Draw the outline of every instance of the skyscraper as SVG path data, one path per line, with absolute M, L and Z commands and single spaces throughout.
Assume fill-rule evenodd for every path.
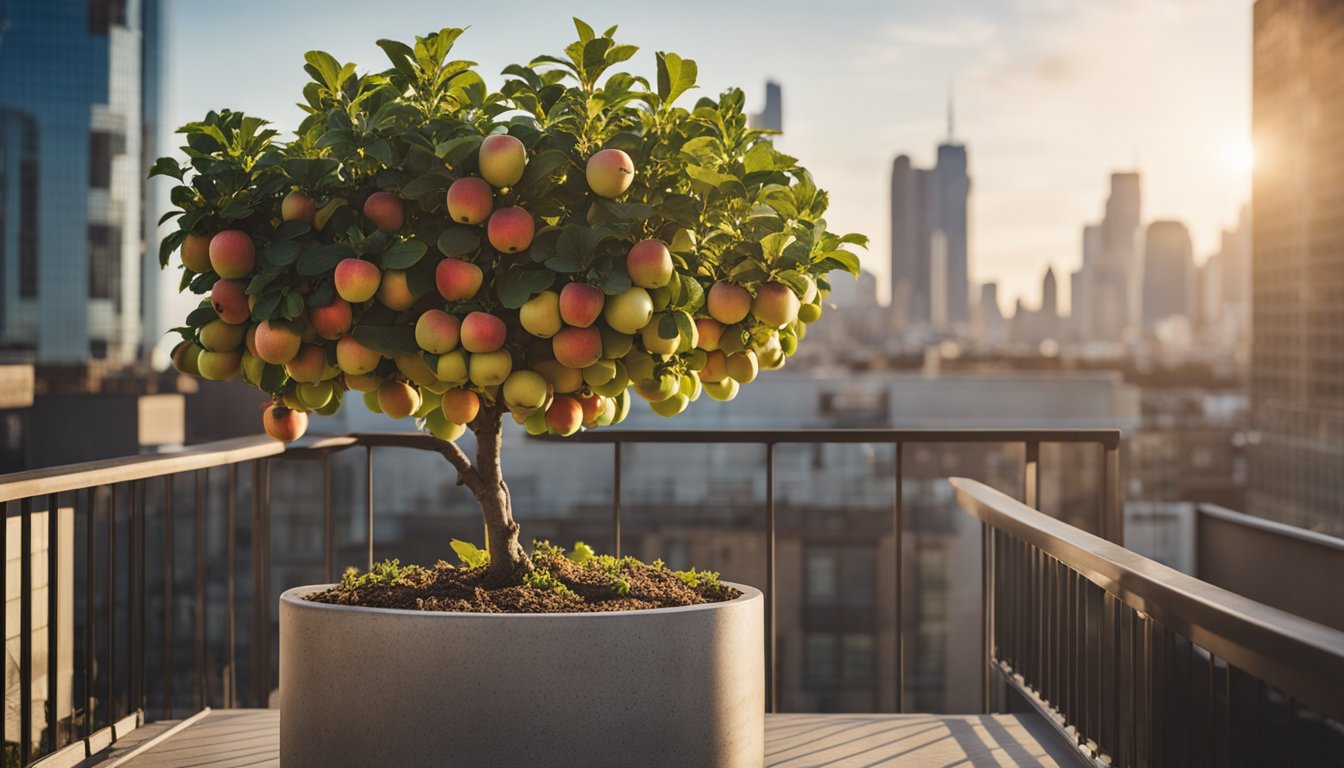
M 906 316 L 911 323 L 930 323 L 943 330 L 966 325 L 969 314 L 969 206 L 971 186 L 966 145 L 955 141 L 951 107 L 949 103 L 948 137 L 937 149 L 935 166 L 930 169 L 917 168 L 906 154 L 899 155 L 893 163 L 891 182 L 891 295 L 896 317 Z
M 1092 294 L 1097 264 L 1101 253 L 1101 228 L 1099 224 L 1089 224 L 1084 226 L 1081 242 L 1082 253 L 1080 269 L 1071 274 L 1070 285 L 1071 293 L 1070 325 L 1073 338 L 1079 341 L 1086 341 L 1093 338 L 1093 324 L 1094 304 Z
M 1041 311 L 1043 315 L 1053 319 L 1058 317 L 1057 281 L 1052 266 L 1047 268 L 1042 285 L 1042 302 Z
M 1144 329 L 1150 331 L 1161 321 L 1174 316 L 1180 316 L 1194 321 L 1195 277 L 1191 237 L 1185 225 L 1180 221 L 1160 220 L 1149 224 L 1145 238 L 1142 300 Z
M 764 130 L 783 131 L 782 114 L 782 87 L 774 81 L 766 81 L 765 103 L 761 112 L 751 115 L 749 119 L 751 127 Z
M 145 205 L 147 155 L 156 150 L 163 8 L 158 0 L 94 0 L 84 3 L 13 0 L 0 6 L 0 26 L 5 29 L 0 47 L 0 354 L 45 362 L 76 363 L 96 358 L 125 364 L 142 356 L 145 337 L 158 332 L 156 320 L 141 313 L 156 308 L 154 283 L 146 280 L 157 272 L 154 250 L 156 216 Z
M 1335 0 L 1258 0 L 1254 7 L 1253 44 L 1252 129 L 1258 157 L 1252 188 L 1252 417 L 1261 440 L 1250 449 L 1249 507 L 1252 513 L 1336 535 L 1344 535 L 1344 163 L 1339 127 L 1344 124 L 1344 89 L 1340 88 L 1340 73 L 1344 71 L 1344 5 Z
M 1097 338 L 1110 341 L 1120 341 L 1126 329 L 1136 325 L 1140 314 L 1140 258 L 1139 244 L 1141 211 L 1140 180 L 1137 172 L 1116 172 L 1110 176 L 1110 190 L 1101 224 L 1101 252 L 1092 293 L 1094 304 L 1093 332 Z

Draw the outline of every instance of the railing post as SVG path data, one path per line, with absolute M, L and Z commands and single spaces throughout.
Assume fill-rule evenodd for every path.
M 903 540 L 902 536 L 903 500 L 903 443 L 897 442 L 894 447 L 894 491 L 892 517 L 894 556 L 894 628 L 896 656 L 895 661 L 895 712 L 900 713 L 904 712 L 904 645 L 903 622 Z
M 208 573 L 206 528 L 207 524 L 206 495 L 208 480 L 208 470 L 195 470 L 195 519 L 194 532 L 195 584 L 194 618 L 195 630 L 194 657 L 197 709 L 204 709 L 208 704 L 208 680 L 206 666 L 206 623 L 207 577 Z
M 324 566 L 325 581 L 329 583 L 334 581 L 334 524 L 332 504 L 332 496 L 331 457 L 330 452 L 323 452 L 323 522 Z
M 163 658 L 162 665 L 164 672 L 163 708 L 165 717 L 169 720 L 173 718 L 174 646 L 175 633 L 174 620 L 174 586 L 175 577 L 174 522 L 175 507 L 174 490 L 174 474 L 165 475 L 164 504 L 163 558 L 164 600 Z
M 777 616 L 776 563 L 776 514 L 774 494 L 774 442 L 766 442 L 766 515 L 767 519 L 766 548 L 766 572 L 767 591 L 765 608 L 766 616 L 767 645 L 766 652 L 767 671 L 766 678 L 766 707 L 768 713 L 775 713 L 777 709 Z
M 366 446 L 366 488 L 367 492 L 366 507 L 367 534 L 368 538 L 367 547 L 367 569 L 372 572 L 374 561 L 374 469 L 373 446 Z
M 20 731 L 18 735 L 21 765 L 26 766 L 31 761 L 32 699 L 32 610 L 31 516 L 31 499 L 25 498 L 21 501 L 20 544 L 20 705 Z
M 992 668 L 995 656 L 994 647 L 994 622 L 995 618 L 994 603 L 995 586 L 994 581 L 994 531 L 987 523 L 981 523 L 982 548 L 981 574 L 982 590 L 982 711 L 987 714 L 991 712 L 993 708 L 991 693 Z
M 1030 441 L 1025 444 L 1024 479 L 1024 503 L 1034 509 L 1040 510 L 1040 479 L 1039 466 L 1040 442 Z
M 225 633 L 227 668 L 227 675 L 224 679 L 225 688 L 225 708 L 235 708 L 237 695 L 236 646 L 237 538 L 237 492 L 238 476 L 236 464 L 230 463 L 227 470 L 226 539 L 226 629 Z
M 1117 443 L 1115 446 L 1103 445 L 1102 520 L 1101 533 L 1102 537 L 1119 545 L 1124 546 L 1124 489 L 1121 482 L 1119 447 Z
M 47 706 L 46 719 L 50 753 L 60 748 L 57 725 L 60 688 L 56 682 L 60 679 L 59 664 L 60 613 L 59 606 L 59 529 L 58 520 L 59 494 L 50 494 L 47 501 L 48 515 L 47 546 L 47 655 Z
M 615 557 L 621 558 L 621 526 L 622 454 L 622 442 L 618 439 L 613 442 L 614 458 L 613 493 L 613 549 Z

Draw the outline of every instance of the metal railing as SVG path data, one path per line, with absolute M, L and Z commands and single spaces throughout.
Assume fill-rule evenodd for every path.
M 20 518 L 20 723 L 15 756 L 24 767 L 41 756 L 59 753 L 65 761 L 95 752 L 141 722 L 149 709 L 171 718 L 184 693 L 173 689 L 176 678 L 190 678 L 192 706 L 265 706 L 274 683 L 271 653 L 273 607 L 270 603 L 270 462 L 277 459 L 321 462 L 323 570 L 330 581 L 335 575 L 332 456 L 353 448 L 364 448 L 369 562 L 373 560 L 374 452 L 384 448 L 437 451 L 437 439 L 420 433 L 362 433 L 283 445 L 264 437 L 235 439 L 197 446 L 175 454 L 131 457 L 0 476 L 0 504 L 6 518 Z M 903 711 L 904 655 L 900 578 L 904 447 L 930 443 L 1024 445 L 1023 478 L 1027 503 L 1036 505 L 1040 497 L 1040 446 L 1051 443 L 1094 444 L 1102 462 L 1098 529 L 1115 542 L 1123 539 L 1118 430 L 872 430 L 667 431 L 611 430 L 569 438 L 575 442 L 612 444 L 615 476 L 612 509 L 613 538 L 620 549 L 622 450 L 626 443 L 730 443 L 762 445 L 765 453 L 768 628 L 768 706 L 774 712 L 776 699 L 775 446 L 787 444 L 886 444 L 894 447 L 892 524 L 896 556 L 896 708 Z M 47 512 L 47 702 L 45 712 L 34 714 L 33 520 Z M 176 586 L 184 581 L 174 553 L 186 542 L 192 551 L 189 675 L 181 675 Z M 59 599 L 65 570 L 81 547 L 62 548 L 60 521 L 67 511 L 82 542 L 83 591 L 72 614 L 61 613 Z M 213 588 L 225 595 L 222 658 L 212 658 L 206 646 L 207 632 L 219 630 L 207 614 L 207 598 Z M 249 659 L 238 657 L 240 576 L 251 594 Z M 84 616 L 71 668 L 61 669 L 60 622 Z M 244 662 L 249 667 L 248 696 L 240 696 L 239 669 Z M 68 707 L 62 707 L 58 681 L 71 678 Z M 226 474 L 223 495 L 212 485 L 211 471 Z M 242 504 L 250 505 L 251 525 L 241 526 L 238 514 Z M 147 587 L 156 569 L 163 587 L 157 592 Z M 192 520 L 189 533 L 178 530 L 173 520 Z M 155 635 L 163 644 L 156 659 L 149 649 Z M 211 547 L 222 548 L 222 563 L 210 558 Z M 209 534 L 222 521 L 224 542 Z M 46 726 L 33 738 L 34 719 Z M 147 595 L 162 605 L 151 612 Z M 150 666 L 163 671 L 156 679 L 149 675 Z M 250 574 L 239 571 L 245 557 Z
M 959 504 L 983 523 L 984 708 L 999 711 L 1018 700 L 1032 704 L 1089 758 L 1110 766 L 1187 765 L 1328 765 L 1344 759 L 1344 633 L 1210 585 L 1054 519 L 974 480 L 952 479 Z M 1301 584 L 1302 589 L 1339 590 L 1342 584 Z

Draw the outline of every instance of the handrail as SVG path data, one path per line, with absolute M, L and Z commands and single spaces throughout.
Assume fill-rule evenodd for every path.
M 995 530 L 1013 536 L 1063 564 L 1135 610 L 1140 611 L 1227 662 L 1285 692 L 1329 718 L 1344 721 L 1344 633 L 1257 602 L 1199 580 L 1036 511 L 978 481 L 962 478 L 951 478 L 959 505 Z
M 624 443 L 854 443 L 890 444 L 897 443 L 1082 443 L 1099 445 L 1108 450 L 1118 449 L 1121 436 L 1120 429 L 926 429 L 878 428 L 844 429 L 819 428 L 815 429 L 625 429 L 617 428 L 578 433 L 567 438 L 543 437 L 538 439 L 601 444 Z

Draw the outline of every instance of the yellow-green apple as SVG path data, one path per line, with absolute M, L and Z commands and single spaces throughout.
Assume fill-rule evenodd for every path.
M 655 377 L 636 381 L 635 386 L 636 392 L 649 402 L 660 402 L 677 394 L 680 384 L 680 379 L 673 375 L 664 373 Z
M 213 269 L 222 279 L 236 279 L 244 277 L 253 271 L 256 262 L 254 245 L 250 236 L 239 230 L 225 230 L 216 234 L 209 242 L 209 260 Z
M 682 394 L 678 393 L 663 400 L 650 402 L 650 407 L 653 412 L 661 416 L 668 418 L 674 417 L 684 411 L 687 407 L 690 401 L 688 397 Z
M 446 301 L 459 301 L 469 299 L 477 295 L 483 283 L 483 273 L 480 267 L 470 262 L 454 258 L 449 258 L 439 262 L 435 270 L 435 282 L 438 292 Z
M 368 392 L 376 390 L 382 382 L 378 377 L 365 374 L 356 374 L 344 373 L 343 380 L 347 389 L 362 392 Z M 338 356 L 339 354 L 339 344 L 338 346 Z
M 281 402 L 284 406 L 294 410 L 306 412 L 306 410 L 299 401 L 293 387 L 291 387 L 281 395 Z
M 546 401 L 549 395 L 549 384 L 541 374 L 530 370 L 519 370 L 511 373 L 503 385 L 502 392 L 505 403 L 511 408 L 526 409 L 540 408 Z
M 595 419 L 593 426 L 600 427 L 610 425 L 615 417 L 616 413 L 616 404 L 614 399 L 610 397 L 603 397 L 602 406 L 602 410 Z
M 249 317 L 248 298 L 245 291 L 246 285 L 242 281 L 220 280 L 213 285 L 211 292 L 211 304 L 220 319 L 227 323 L 236 325 L 244 323 Z
M 232 325 L 219 318 L 211 321 L 201 328 L 199 335 L 200 345 L 207 350 L 217 352 L 233 351 L 242 344 L 246 331 L 246 327 L 241 325 Z
M 657 361 L 643 350 L 633 350 L 621 359 L 632 383 L 642 381 L 652 377 Z
M 752 305 L 752 314 L 765 325 L 771 328 L 778 328 L 797 319 L 800 306 L 799 300 L 791 288 L 782 283 L 772 281 L 764 284 L 758 289 L 757 295 Z
M 678 228 L 674 234 L 669 247 L 674 251 L 683 252 L 693 251 L 696 247 L 697 239 L 695 234 L 692 230 L 685 228 Z
M 458 346 L 461 321 L 455 316 L 438 309 L 431 309 L 420 315 L 415 327 L 415 338 L 420 348 L 433 354 L 445 354 Z
M 309 309 L 309 327 L 321 338 L 329 340 L 336 340 L 349 331 L 352 324 L 352 309 L 350 303 L 336 295 L 328 305 Z
M 546 410 L 538 408 L 525 418 L 522 423 L 528 434 L 535 436 L 545 434 L 549 431 L 546 421 Z
M 384 414 L 394 419 L 406 418 L 416 412 L 420 406 L 420 397 L 418 391 L 404 381 L 396 380 L 390 380 L 381 384 L 378 390 L 378 403 Z
M 726 325 L 730 325 L 739 322 L 745 318 L 752 308 L 752 298 L 749 292 L 741 286 L 725 282 L 716 282 L 708 292 L 707 303 L 708 312 L 712 318 Z
M 448 420 L 458 424 L 469 424 L 477 415 L 480 408 L 480 401 L 478 396 L 475 392 L 465 389 L 448 389 L 441 398 L 441 411 Z
M 674 274 L 674 266 L 667 245 L 659 239 L 647 239 L 635 244 L 627 254 L 626 267 L 632 282 L 636 286 L 648 289 L 655 289 L 668 285 Z
M 740 352 L 747 348 L 744 339 L 745 334 L 742 326 L 727 326 L 721 335 L 719 341 L 719 349 L 728 355 Z
M 499 317 L 480 311 L 473 311 L 462 320 L 460 330 L 460 341 L 463 348 L 472 353 L 487 353 L 499 350 L 505 342 L 507 330 L 504 321 Z
M 653 305 L 648 291 L 641 287 L 634 286 L 606 300 L 603 312 L 603 317 L 612 329 L 623 334 L 634 334 L 648 324 L 653 314 Z
M 571 368 L 582 369 L 594 364 L 600 359 L 602 351 L 602 339 L 598 329 L 591 327 L 565 327 L 552 338 L 552 350 L 556 359 L 560 364 Z
M 818 301 L 811 303 L 806 303 L 801 306 L 798 313 L 798 319 L 804 323 L 812 323 L 819 319 L 822 313 L 822 306 Z
M 623 362 L 614 360 L 616 368 L 615 374 L 610 380 L 602 384 L 590 385 L 595 392 L 609 398 L 615 397 L 626 389 L 630 384 L 630 379 L 627 373 Z
M 539 338 L 548 339 L 555 335 L 563 325 L 559 307 L 559 296 L 555 291 L 545 290 L 525 302 L 519 310 L 519 319 L 522 326 L 528 333 Z
M 404 270 L 391 269 L 385 272 L 379 285 L 377 295 L 380 302 L 389 308 L 398 311 L 405 311 L 415 304 L 415 297 L 409 288 L 407 274 Z
M 370 373 L 376 369 L 382 358 L 381 354 L 364 346 L 352 336 L 344 336 L 337 343 L 336 353 L 338 366 L 343 373 L 355 375 L 362 375 Z
M 641 339 L 646 350 L 650 353 L 660 355 L 670 355 L 676 352 L 680 343 L 680 337 L 675 335 L 671 338 L 663 338 L 660 332 L 662 316 L 654 318 L 641 329 Z
M 295 388 L 295 393 L 300 403 L 307 409 L 316 410 L 323 408 L 331 401 L 334 395 L 334 385 L 328 381 L 308 382 L 299 383 Z
M 478 162 L 482 177 L 493 186 L 497 188 L 511 187 L 523 177 L 526 161 L 526 150 L 521 141 L 514 137 L 506 134 L 495 134 L 485 138 L 480 145 Z
M 602 357 L 609 359 L 616 359 L 621 358 L 628 354 L 633 347 L 634 335 L 620 332 L 604 325 L 599 327 L 602 338 L 603 348 Z
M 583 378 L 585 383 L 591 386 L 598 386 L 607 383 L 617 375 L 617 362 L 613 360 L 599 360 L 583 369 Z
M 585 283 L 571 282 L 564 286 L 559 295 L 559 315 L 566 324 L 579 328 L 586 328 L 592 325 L 602 313 L 605 297 L 601 290 L 594 286 Z
M 449 188 L 446 194 L 446 205 L 450 218 L 457 222 L 470 225 L 477 225 L 487 220 L 493 207 L 493 192 L 486 181 L 478 177 L 463 177 L 454 182 Z
M 202 350 L 197 357 L 197 366 L 200 376 L 206 379 L 216 381 L 224 381 L 232 379 L 238 374 L 241 364 L 242 353 L 238 351 L 218 351 Z
M 801 275 L 806 287 L 801 297 L 799 297 L 802 304 L 809 304 L 814 302 L 818 296 L 818 287 L 814 278 L 809 275 Z
M 326 360 L 323 348 L 314 344 L 303 344 L 298 352 L 284 367 L 290 378 L 297 382 L 315 383 L 323 379 L 326 366 Z
M 420 387 L 417 394 L 420 400 L 420 405 L 413 415 L 417 418 L 426 418 L 432 412 L 440 412 L 440 397 L 426 388 Z
M 254 386 L 260 387 L 261 380 L 266 364 L 264 361 L 252 354 L 245 352 L 242 355 L 240 372 L 243 379 Z
M 751 383 L 756 378 L 759 368 L 756 353 L 752 350 L 748 349 L 728 355 L 725 364 L 725 369 L 729 377 L 742 384 Z
M 564 436 L 569 436 L 579 431 L 583 420 L 583 410 L 577 399 L 567 396 L 557 396 L 546 411 L 546 424 L 554 433 Z
M 366 407 L 371 413 L 382 414 L 383 412 L 378 402 L 378 390 L 376 389 L 364 393 L 362 398 Z
M 298 353 L 302 342 L 299 330 L 293 323 L 281 320 L 267 320 L 257 325 L 254 341 L 257 356 L 269 363 L 277 365 L 283 365 L 293 359 Z
M 708 352 L 706 356 L 706 363 L 698 373 L 699 379 L 705 383 L 715 383 L 720 382 L 728 377 L 726 365 L 727 356 L 720 350 L 716 349 Z
M 180 372 L 194 376 L 199 376 L 198 359 L 199 353 L 205 350 L 200 345 L 194 342 L 184 340 L 174 347 L 171 358 L 174 367 Z
M 272 438 L 286 442 L 297 440 L 305 433 L 308 425 L 308 417 L 305 412 L 280 405 L 273 404 L 264 411 L 263 418 L 263 425 L 266 432 Z
M 680 382 L 679 393 L 687 398 L 692 402 L 698 400 L 702 391 L 702 384 L 698 377 L 691 373 L 687 373 L 682 375 Z
M 435 368 L 435 376 L 440 381 L 453 386 L 460 386 L 466 384 L 469 378 L 467 354 L 460 348 L 438 357 Z
M 604 149 L 591 156 L 587 161 L 585 175 L 590 189 L 597 195 L 607 198 L 616 198 L 623 194 L 631 185 L 634 175 L 633 162 L 628 154 L 618 149 Z
M 292 191 L 284 197 L 281 206 L 281 216 L 284 221 L 299 220 L 312 224 L 316 214 L 316 206 L 312 198 L 299 191 Z
M 211 238 L 207 236 L 192 234 L 188 234 L 183 241 L 180 250 L 180 257 L 183 265 L 192 272 L 200 273 L 209 272 L 212 268 L 209 253 L 209 246 Z
M 426 427 L 434 436 L 442 440 L 450 442 L 454 441 L 462 436 L 466 430 L 464 425 L 454 423 L 448 420 L 441 411 L 436 410 L 426 415 Z
M 517 205 L 496 210 L 490 217 L 487 223 L 487 237 L 492 247 L 501 252 L 514 253 L 527 249 L 531 243 L 535 232 L 535 226 L 531 213 Z
M 582 374 L 582 370 L 566 366 L 555 360 L 541 360 L 532 364 L 532 369 L 541 374 L 557 393 L 570 393 L 580 390 L 584 385 Z
M 479 387 L 495 386 L 503 383 L 512 371 L 512 358 L 508 350 L 502 349 L 490 352 L 475 353 L 471 355 L 468 363 L 469 377 L 471 382 Z
M 730 378 L 726 378 L 721 381 L 712 383 L 704 382 L 704 390 L 712 399 L 725 402 L 733 400 L 736 397 L 740 387 L 737 381 Z
M 434 371 L 430 369 L 423 355 L 419 353 L 408 353 L 395 356 L 394 361 L 399 371 L 411 381 L 422 387 L 429 387 L 437 383 Z
M 370 300 L 378 291 L 382 277 L 379 268 L 371 262 L 355 258 L 346 258 L 337 264 L 334 273 L 334 282 L 337 294 L 345 301 L 356 304 Z
M 696 318 L 695 323 L 699 339 L 697 347 L 706 351 L 714 351 L 719 349 L 721 338 L 726 326 L 712 318 Z
M 372 222 L 377 229 L 383 232 L 390 233 L 400 230 L 405 222 L 405 210 L 403 202 L 396 196 L 387 192 L 380 191 L 369 195 L 364 204 L 363 209 L 364 216 Z

